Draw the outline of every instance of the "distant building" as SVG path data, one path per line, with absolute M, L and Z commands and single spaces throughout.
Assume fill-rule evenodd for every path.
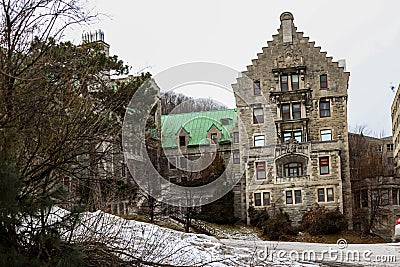
M 394 157 L 395 171 L 396 175 L 400 175 L 400 166 L 399 162 L 400 158 L 399 156 L 400 152 L 400 103 L 400 84 L 399 86 L 394 99 L 392 103 L 391 109 L 392 127 L 392 131 L 394 150 Z
M 349 133 L 350 168 L 353 202 L 353 221 L 355 229 L 372 232 L 390 240 L 394 233 L 394 222 L 400 215 L 400 178 L 394 175 L 394 165 L 393 154 L 394 148 L 391 136 L 383 138 L 377 138 L 366 136 L 359 134 Z

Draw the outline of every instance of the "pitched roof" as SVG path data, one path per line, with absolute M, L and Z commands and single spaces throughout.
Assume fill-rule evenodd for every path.
M 179 132 L 182 128 L 188 133 L 190 137 L 187 146 L 202 145 L 208 145 L 207 134 L 210 129 L 214 124 L 223 134 L 218 142 L 231 141 L 230 132 L 237 122 L 237 109 L 236 109 L 214 110 L 210 111 L 186 113 L 165 115 L 161 116 L 161 123 L 162 147 L 177 147 L 176 139 Z M 221 124 L 221 119 L 228 119 L 230 122 L 226 125 Z

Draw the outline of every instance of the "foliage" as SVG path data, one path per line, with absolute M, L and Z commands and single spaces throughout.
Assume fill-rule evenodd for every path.
M 278 212 L 274 211 L 269 219 L 264 221 L 262 226 L 263 234 L 269 238 L 271 240 L 281 240 L 284 236 L 290 234 L 288 235 L 294 234 L 294 230 L 292 226 L 291 227 L 291 222 L 287 213 L 280 209 L 279 210 Z
M 347 225 L 348 225 L 346 217 L 337 209 L 333 210 L 329 210 L 322 206 L 316 205 L 311 209 L 303 215 L 301 222 L 301 228 L 308 233 L 316 235 L 321 234 L 334 234 L 339 232 L 339 231 L 347 229 Z
M 199 214 L 195 215 L 195 219 L 200 219 L 208 222 L 220 224 L 233 224 L 238 220 L 234 216 L 234 192 L 229 192 L 221 198 L 209 204 L 202 206 Z
M 128 74 L 129 68 L 118 57 L 105 55 L 102 45 L 93 43 L 76 46 L 69 42 L 58 42 L 64 29 L 73 24 L 89 20 L 93 17 L 80 7 L 81 0 L 22 0 L 18 1 L 3 1 L 0 5 L 0 41 L 2 45 L 0 52 L 0 234 L 1 265 L 42 266 L 80 266 L 84 257 L 80 248 L 71 243 L 71 237 L 75 226 L 83 209 L 97 209 L 104 206 L 106 200 L 103 193 L 114 195 L 118 192 L 102 180 L 111 176 L 108 168 L 101 168 L 116 159 L 114 148 L 120 146 L 120 134 L 125 107 L 137 89 L 150 75 L 144 74 L 122 84 L 112 84 L 111 75 Z M 47 219 L 54 215 L 53 208 L 56 204 L 71 208 L 71 213 L 57 223 Z M 61 231 L 72 230 L 70 236 L 62 238 Z M 120 183 L 118 189 L 127 189 Z
M 269 220 L 269 215 L 267 210 L 265 209 L 256 209 L 252 206 L 250 206 L 248 210 L 248 211 L 250 222 L 251 225 L 257 227 L 261 228 L 265 221 Z
M 215 101 L 211 99 L 194 99 L 185 95 L 171 91 L 162 94 L 161 102 L 162 108 L 162 114 L 173 114 L 193 112 L 205 111 L 225 109 L 228 107 Z

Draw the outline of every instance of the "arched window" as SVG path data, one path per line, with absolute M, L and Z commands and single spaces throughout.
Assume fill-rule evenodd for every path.
M 302 164 L 297 162 L 292 162 L 284 165 L 284 169 L 285 177 L 291 177 L 302 176 Z

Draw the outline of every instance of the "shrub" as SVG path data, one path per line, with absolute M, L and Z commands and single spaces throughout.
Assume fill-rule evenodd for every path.
M 311 234 L 333 234 L 338 232 L 347 228 L 347 220 L 343 214 L 338 209 L 334 210 L 329 210 L 322 206 L 317 205 L 304 214 L 301 221 L 301 229 Z
M 252 226 L 262 228 L 263 225 L 265 221 L 266 221 L 269 219 L 269 215 L 267 210 L 265 209 L 256 209 L 252 206 L 250 206 L 248 210 L 249 215 L 250 223 Z
M 269 238 L 271 240 L 280 240 L 286 235 L 290 235 L 295 234 L 288 214 L 280 209 L 279 212 L 274 212 L 273 216 L 267 220 L 263 222 L 263 234 Z

